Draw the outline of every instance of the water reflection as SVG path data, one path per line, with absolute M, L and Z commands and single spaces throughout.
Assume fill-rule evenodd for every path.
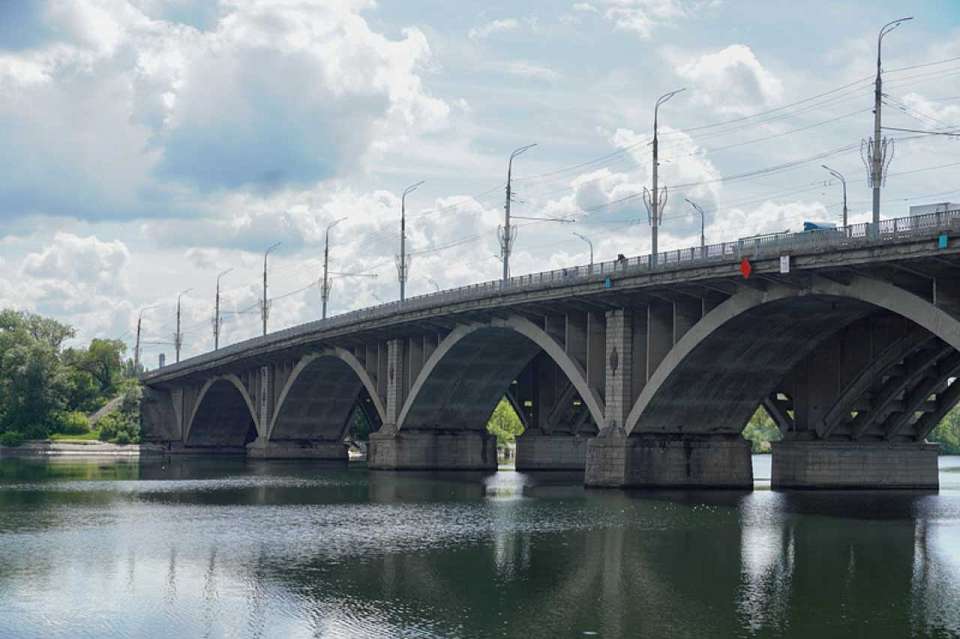
M 910 493 L 645 492 L 584 490 L 581 476 L 462 473 L 421 474 L 369 472 L 362 468 L 258 461 L 180 459 L 141 464 L 66 463 L 48 464 L 0 461 L 0 636 L 482 637 L 627 636 L 674 637 L 731 636 L 758 637 L 818 637 L 827 625 L 836 636 L 951 636 L 960 633 L 960 488 L 949 485 L 937 495 Z

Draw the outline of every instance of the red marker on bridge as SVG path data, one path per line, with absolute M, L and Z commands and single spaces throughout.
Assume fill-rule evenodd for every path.
M 752 266 L 747 258 L 743 258 L 740 263 L 739 269 L 744 278 L 747 279 L 749 278 L 752 272 Z

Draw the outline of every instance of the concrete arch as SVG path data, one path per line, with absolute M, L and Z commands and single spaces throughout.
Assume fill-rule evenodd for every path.
M 436 375 L 453 352 L 460 346 L 480 335 L 491 335 L 490 346 L 497 350 L 490 359 L 494 362 L 490 379 L 484 380 L 492 387 L 498 383 L 502 383 L 502 390 L 478 401 L 490 402 L 491 411 L 517 373 L 540 352 L 545 352 L 558 366 L 574 386 L 599 427 L 603 422 L 604 405 L 597 392 L 588 385 L 584 369 L 564 351 L 563 347 L 543 330 L 527 319 L 519 317 L 512 317 L 507 319 L 495 319 L 485 323 L 472 323 L 459 326 L 446 336 L 427 360 L 414 382 L 400 412 L 397 422 L 398 429 L 408 426 L 413 419 L 417 404 L 425 395 L 440 391 L 436 386 Z M 436 398 L 442 406 L 459 390 L 468 390 L 463 386 L 458 386 L 455 382 L 447 381 L 442 392 L 447 395 Z M 474 360 L 466 364 L 467 368 L 478 361 Z M 504 375 L 505 368 L 511 370 Z
M 688 331 L 673 347 L 645 385 L 628 416 L 625 429 L 628 434 L 641 431 L 638 427 L 666 387 L 695 351 L 724 327 L 755 310 L 768 305 L 789 300 L 822 299 L 860 305 L 864 308 L 881 308 L 903 317 L 925 329 L 960 351 L 960 322 L 944 311 L 918 296 L 894 285 L 873 279 L 856 276 L 846 285 L 815 276 L 810 285 L 800 289 L 774 285 L 765 291 L 744 289 L 716 307 Z M 756 398 L 755 406 L 763 401 L 769 389 L 764 389 Z M 851 317 L 856 316 L 855 309 L 851 313 Z
M 316 384 L 326 384 L 328 380 L 322 379 L 324 375 L 331 377 L 330 383 L 338 386 L 337 392 L 332 395 L 340 395 L 352 404 L 361 386 L 366 390 L 382 423 L 385 415 L 384 408 L 375 384 L 363 365 L 353 353 L 338 347 L 304 355 L 291 372 L 279 394 L 276 405 L 268 426 L 265 430 L 267 439 L 274 439 L 279 423 L 280 429 L 284 430 L 284 425 L 281 421 L 285 411 L 290 411 L 292 402 L 296 401 L 296 389 L 302 389 L 301 393 L 307 393 L 308 397 L 299 400 L 311 401 L 310 394 L 319 390 Z M 334 364 L 324 369 L 318 366 L 322 363 Z M 347 413 L 343 418 L 343 425 L 349 417 Z M 312 371 L 314 379 L 308 379 Z M 333 417 L 334 422 L 338 421 L 338 417 Z M 309 387 L 312 381 L 315 388 Z M 309 414 L 303 418 L 311 418 Z
M 237 375 L 228 374 L 208 379 L 203 385 L 197 395 L 188 419 L 183 438 L 184 443 L 191 444 L 191 437 L 196 434 L 194 428 L 198 414 L 205 406 L 205 400 L 213 388 L 218 385 L 228 384 L 238 392 L 246 409 L 246 414 L 251 420 L 258 435 L 262 432 L 253 400 Z M 225 417 L 239 416 L 238 411 L 234 411 Z

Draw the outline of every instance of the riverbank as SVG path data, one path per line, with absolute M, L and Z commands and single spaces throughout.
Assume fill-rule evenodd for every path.
M 153 444 L 133 444 L 123 445 L 93 440 L 89 441 L 81 440 L 30 440 L 17 447 L 6 447 L 0 446 L 0 458 L 7 457 L 74 457 L 83 456 L 136 458 L 144 454 L 163 454 L 163 447 Z

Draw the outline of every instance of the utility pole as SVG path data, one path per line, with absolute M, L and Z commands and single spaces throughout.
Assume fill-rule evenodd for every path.
M 408 194 L 416 190 L 425 181 L 421 181 L 408 187 L 402 192 L 401 203 L 401 234 L 400 253 L 397 259 L 398 276 L 400 287 L 400 302 L 402 303 L 405 298 L 405 286 L 408 275 L 409 263 L 405 247 L 405 199 Z
M 589 238 L 577 232 L 573 232 L 571 233 L 584 241 L 589 245 L 590 255 L 590 259 L 589 263 L 592 272 L 592 267 L 594 263 L 594 250 L 592 242 Z
M 913 17 L 905 17 L 888 23 L 882 27 L 878 35 L 877 48 L 877 71 L 875 83 L 874 128 L 874 136 L 869 140 L 863 140 L 861 144 L 861 155 L 868 171 L 870 184 L 872 188 L 872 221 L 876 230 L 880 217 L 880 190 L 885 180 L 885 174 L 893 155 L 893 139 L 881 138 L 882 79 L 881 50 L 883 37 L 905 22 L 913 19 Z
M 176 323 L 176 331 L 174 336 L 175 356 L 175 361 L 179 363 L 182 344 L 183 342 L 181 328 L 181 297 L 194 289 L 190 288 L 182 291 L 178 294 L 177 302 Z
M 263 336 L 267 335 L 267 325 L 269 313 L 269 305 L 267 275 L 267 259 L 269 254 L 283 242 L 276 242 L 265 251 L 263 269 L 263 296 L 261 302 L 262 330 Z
M 655 266 L 657 262 L 658 246 L 658 229 L 662 221 L 662 213 L 667 201 L 667 191 L 666 186 L 662 191 L 658 191 L 658 111 L 660 106 L 685 89 L 681 88 L 663 95 L 656 102 L 655 107 L 652 148 L 653 163 L 652 170 L 652 192 L 644 190 L 644 200 L 648 210 L 649 221 L 651 226 L 651 266 Z
M 505 202 L 505 210 L 504 225 L 498 229 L 501 248 L 501 254 L 503 269 L 503 273 L 502 278 L 504 282 L 508 281 L 510 272 L 509 261 L 513 243 L 516 237 L 516 229 L 511 227 L 512 174 L 512 163 L 515 158 L 530 149 L 538 145 L 530 144 L 514 150 L 511 154 L 508 163 L 508 167 L 507 180 L 505 190 L 506 195 Z
M 700 242 L 701 254 L 705 249 L 705 214 L 702 208 L 697 204 L 688 198 L 684 198 L 687 203 L 689 204 L 699 213 L 701 221 L 700 238 Z
M 213 322 L 214 350 L 218 350 L 221 325 L 220 302 L 221 278 L 232 271 L 234 269 L 230 268 L 220 273 L 217 277 L 216 283 L 215 306 L 215 312 Z
M 134 356 L 134 369 L 135 373 L 139 373 L 139 368 L 141 348 L 141 338 L 142 318 L 145 311 L 156 308 L 156 305 L 145 307 L 139 311 L 136 332 L 136 338 Z
M 824 164 L 821 167 L 829 172 L 832 176 L 840 181 L 842 185 L 843 200 L 842 225 L 845 230 L 848 225 L 847 189 L 845 177 L 837 171 Z
M 330 223 L 326 228 L 325 236 L 323 275 L 321 286 L 322 308 L 322 319 L 326 319 L 328 302 L 330 291 L 330 284 L 328 275 L 329 255 L 329 244 L 330 230 L 335 226 L 346 218 L 342 217 Z

